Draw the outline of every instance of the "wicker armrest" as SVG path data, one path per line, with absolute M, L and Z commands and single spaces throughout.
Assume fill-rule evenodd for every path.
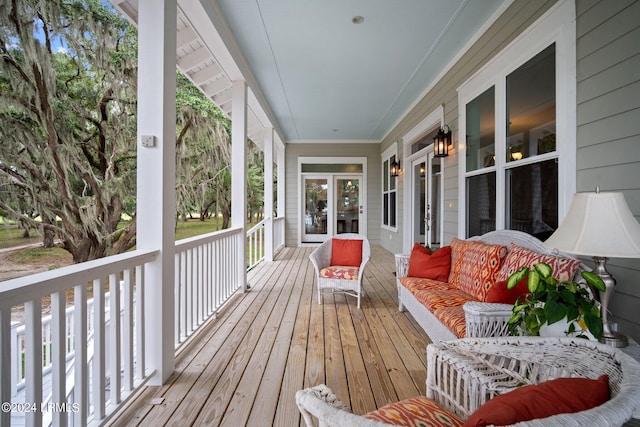
M 407 276 L 408 272 L 408 266 L 410 255 L 402 254 L 395 254 L 396 272 L 396 278 L 399 279 Z
M 508 336 L 508 321 L 512 314 L 513 305 L 509 304 L 504 304 L 477 302 L 466 302 L 463 307 L 465 313 L 466 327 L 466 337 L 483 337 Z

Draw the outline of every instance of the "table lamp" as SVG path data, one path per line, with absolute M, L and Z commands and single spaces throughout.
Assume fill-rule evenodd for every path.
M 613 347 L 625 347 L 628 343 L 627 337 L 613 330 L 608 319 L 608 305 L 616 284 L 615 279 L 606 271 L 606 262 L 608 258 L 640 258 L 640 225 L 635 219 L 626 202 L 623 194 L 618 192 L 607 192 L 601 193 L 597 187 L 596 192 L 575 194 L 566 217 L 559 227 L 543 245 L 570 254 L 592 256 L 595 264 L 594 273 L 601 277 L 606 286 L 606 291 L 600 292 L 601 314 L 603 322 L 603 335 L 599 340 Z

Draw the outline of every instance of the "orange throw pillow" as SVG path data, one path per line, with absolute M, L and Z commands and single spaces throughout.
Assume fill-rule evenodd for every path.
M 514 304 L 521 295 L 528 294 L 529 292 L 527 285 L 528 274 L 520 281 L 517 284 L 513 289 L 509 290 L 507 286 L 508 279 L 494 283 L 489 289 L 484 302 L 493 303 Z
M 432 252 L 418 243 L 415 243 L 409 259 L 408 272 L 408 277 L 412 277 L 425 278 L 439 281 L 446 282 L 448 278 L 451 265 L 451 246 L 446 246 Z
M 534 385 L 528 385 L 495 397 L 487 402 L 475 411 L 464 424 L 464 427 L 493 425 L 502 426 L 535 419 L 549 417 L 557 414 L 578 412 L 590 409 L 605 403 L 609 398 L 608 375 L 602 375 L 597 380 L 585 378 L 559 378 Z
M 358 239 L 332 239 L 332 248 L 330 266 L 350 266 L 359 267 L 362 261 L 362 247 L 363 241 Z

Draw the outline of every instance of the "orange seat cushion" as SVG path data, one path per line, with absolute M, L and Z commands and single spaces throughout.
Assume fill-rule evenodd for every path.
M 400 283 L 405 287 L 412 292 L 422 290 L 428 289 L 441 290 L 451 290 L 456 288 L 452 286 L 445 282 L 438 281 L 430 279 L 413 277 L 405 277 L 400 279 Z
M 413 293 L 417 300 L 433 313 L 437 309 L 445 307 L 460 306 L 469 301 L 477 301 L 474 297 L 460 290 L 428 290 L 417 291 Z
M 343 266 L 331 266 L 320 270 L 320 277 L 330 279 L 353 280 L 357 280 L 359 275 L 359 267 Z
M 416 397 L 387 405 L 374 411 L 363 415 L 367 418 L 393 425 L 417 427 L 461 427 L 463 424 L 463 420 L 448 412 L 435 402 L 425 397 Z
M 460 339 L 466 336 L 466 318 L 463 306 L 459 306 L 445 307 L 437 309 L 433 312 L 434 316 L 439 320 Z
M 330 266 L 352 266 L 357 267 L 361 265 L 362 261 L 362 249 L 363 241 L 358 239 L 339 239 L 333 238 L 332 243 L 331 257 Z

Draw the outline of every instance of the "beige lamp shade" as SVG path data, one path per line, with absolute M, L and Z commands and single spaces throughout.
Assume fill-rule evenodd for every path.
M 640 225 L 635 219 L 626 202 L 623 194 L 618 192 L 593 192 L 575 194 L 565 219 L 549 239 L 544 242 L 545 246 L 570 254 L 616 258 L 640 258 Z

